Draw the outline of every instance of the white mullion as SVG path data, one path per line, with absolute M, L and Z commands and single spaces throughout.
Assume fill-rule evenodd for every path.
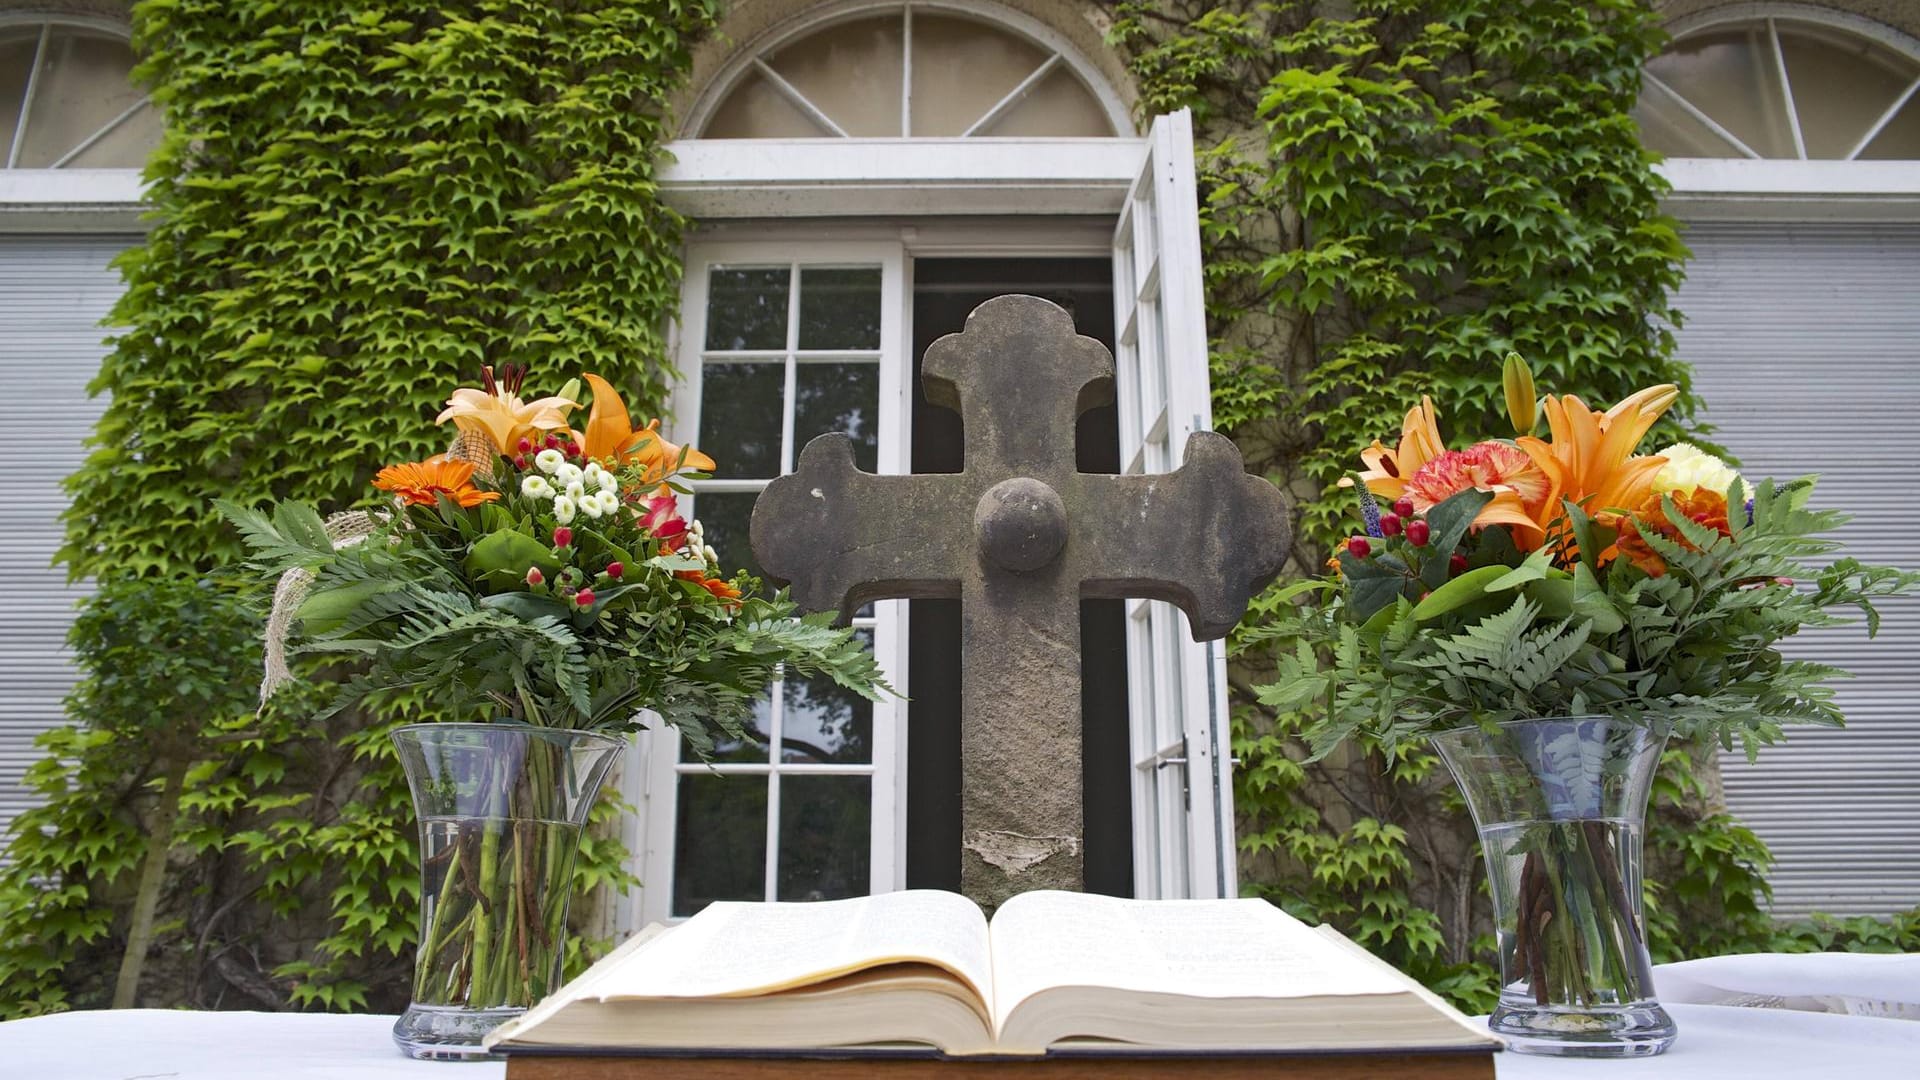
M 1062 62 L 1062 55 L 1055 51 L 1033 71 L 961 134 L 962 138 L 972 137 L 995 124 L 1032 92 L 1035 87 Z
M 1769 16 L 1766 21 L 1773 56 L 1785 103 L 1791 134 L 1798 159 L 1805 161 L 1808 157 L 1800 123 L 1775 19 Z
M 780 857 L 779 846 L 781 815 L 781 784 L 782 776 L 781 749 L 784 733 L 784 701 L 785 674 L 783 668 L 771 687 L 768 753 L 767 791 L 768 804 L 764 896 L 767 901 L 776 900 Z
M 729 362 L 771 362 L 784 359 L 789 351 L 785 349 L 765 349 L 761 350 L 708 350 L 702 352 L 702 357 L 708 361 Z
M 1645 83 L 1654 87 L 1666 95 L 1685 112 L 1731 146 L 1735 150 L 1747 158 L 1759 160 L 1762 156 L 1665 82 L 1651 72 L 1643 71 L 1642 76 Z
M 36 45 L 11 145 L 8 153 L 5 167 L 10 170 L 16 167 L 24 140 L 32 106 L 34 102 L 52 26 L 51 20 L 42 24 L 41 32 Z
M 762 59 L 756 56 L 752 62 L 754 67 L 774 88 L 777 92 L 807 116 L 810 120 L 833 136 L 843 138 L 849 137 L 848 133 L 816 106 L 801 92 Z
M 150 104 L 152 95 L 145 95 L 52 163 L 48 168 L 57 169 L 64 167 L 68 162 L 91 147 L 122 124 L 140 109 Z
M 1916 77 L 1908 86 L 1884 112 L 1845 156 L 1844 160 L 1854 161 L 1897 115 L 1902 109 L 1920 90 L 1920 77 Z
M 797 261 L 790 265 L 790 283 L 787 342 L 784 372 L 780 468 L 782 475 L 793 470 L 795 466 L 795 433 L 797 406 L 797 353 L 801 302 L 801 266 Z
M 870 763 L 800 762 L 781 762 L 777 767 L 770 762 L 719 762 L 711 764 L 691 763 L 678 763 L 673 767 L 678 775 L 713 775 L 768 776 L 777 771 L 784 775 L 837 775 L 860 776 L 873 774 L 877 768 Z
M 913 46 L 913 5 L 909 3 L 903 6 L 902 94 L 901 99 L 901 138 L 908 138 L 912 137 L 911 120 L 912 50 Z
M 703 494 L 756 493 L 764 488 L 770 482 L 770 478 L 729 478 L 690 481 L 690 485 L 696 495 Z

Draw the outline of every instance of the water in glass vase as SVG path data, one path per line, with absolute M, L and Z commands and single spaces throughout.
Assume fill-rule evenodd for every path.
M 468 1057 L 477 1052 L 477 1035 L 526 1010 L 560 985 L 571 872 L 582 826 L 571 822 L 504 818 L 423 818 L 422 935 L 410 1010 L 413 1045 L 423 1049 L 444 1041 L 446 1057 Z
M 1626 817 L 1500 822 L 1479 829 L 1488 867 L 1492 869 L 1504 985 L 1489 1027 L 1533 1052 L 1569 1056 L 1616 1056 L 1658 1052 L 1673 1035 L 1672 1023 L 1655 1001 L 1649 957 L 1638 913 L 1642 877 L 1640 824 Z

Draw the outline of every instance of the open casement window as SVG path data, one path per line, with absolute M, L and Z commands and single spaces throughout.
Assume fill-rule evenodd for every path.
M 692 442 L 719 462 L 716 478 L 696 483 L 690 507 L 727 566 L 753 566 L 746 530 L 754 498 L 820 432 L 849 430 L 862 468 L 887 473 L 959 469 L 960 432 L 946 413 L 914 421 L 914 351 L 957 329 L 973 302 L 1006 292 L 1041 292 L 1075 311 L 1083 332 L 1112 342 L 1118 369 L 1115 466 L 1132 473 L 1176 469 L 1188 434 L 1209 425 L 1207 361 L 1190 122 L 1184 113 L 1156 120 L 1148 139 L 1061 140 L 1090 171 L 1064 197 L 1079 201 L 1070 215 L 1053 204 L 1014 211 L 1026 161 L 980 139 L 965 190 L 916 169 L 926 145 L 915 140 L 857 146 L 868 167 L 896 178 L 895 201 L 879 209 L 861 176 L 800 183 L 808 197 L 790 200 L 777 176 L 738 210 L 739 174 L 713 165 L 750 140 L 679 143 L 670 197 L 702 223 L 689 239 L 676 361 L 684 379 L 673 401 L 675 441 Z M 897 889 L 936 878 L 921 857 L 952 845 L 957 885 L 958 827 L 925 810 L 931 789 L 958 791 L 957 773 L 909 791 L 939 739 L 906 723 L 908 709 L 931 709 L 947 676 L 907 675 L 910 633 L 921 664 L 942 647 L 938 619 L 907 621 L 908 602 L 876 603 L 857 618 L 893 684 L 916 700 L 866 705 L 808 684 L 781 685 L 759 713 L 754 739 L 725 747 L 712 767 L 687 758 L 671 731 L 641 738 L 646 763 L 626 789 L 641 810 L 639 888 L 621 928 L 686 916 L 711 899 L 798 899 Z M 1105 853 L 1106 888 L 1152 898 L 1235 894 L 1221 646 L 1194 644 L 1184 615 L 1164 603 L 1117 601 L 1109 665 L 1115 700 L 1125 694 L 1127 726 L 1101 725 L 1108 757 L 1088 778 L 1088 803 L 1114 806 L 1100 820 L 1130 825 Z
M 1114 235 L 1115 355 L 1122 471 L 1128 474 L 1166 472 L 1180 467 L 1189 434 L 1211 428 L 1210 387 L 1190 114 L 1183 110 L 1154 119 L 1143 164 L 1129 192 Z M 1136 897 L 1143 898 L 1236 896 L 1224 649 L 1221 643 L 1195 643 L 1184 614 L 1163 601 L 1129 600 L 1127 623 Z

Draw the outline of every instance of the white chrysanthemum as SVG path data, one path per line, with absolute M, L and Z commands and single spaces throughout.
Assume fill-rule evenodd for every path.
M 565 455 L 556 449 L 549 448 L 542 450 L 535 455 L 535 464 L 544 473 L 551 475 L 556 473 L 560 467 L 566 464 Z
M 586 489 L 582 480 L 575 480 L 564 485 L 564 493 L 578 504 L 586 498 Z
M 562 494 L 555 498 L 553 510 L 556 521 L 562 525 L 567 525 L 573 520 L 577 512 L 576 502 L 569 496 Z
M 588 518 L 597 520 L 603 516 L 604 511 L 596 494 L 576 498 L 578 506 L 580 512 L 585 514 Z
M 1678 443 L 1657 452 L 1668 461 L 1655 475 L 1652 482 L 1652 491 L 1661 494 L 1689 495 L 1701 488 L 1716 494 L 1725 494 L 1738 479 L 1747 498 L 1753 498 L 1753 488 L 1732 468 L 1719 458 L 1687 443 Z
M 603 493 L 617 495 L 619 488 L 618 478 L 612 473 L 603 470 L 597 479 L 600 488 Z
M 583 470 L 578 466 L 563 460 L 559 466 L 553 471 L 556 483 L 562 486 L 569 486 L 582 481 L 584 476 Z
M 522 495 L 530 498 L 541 499 L 552 498 L 555 494 L 555 490 L 545 477 L 535 474 L 529 474 L 522 479 L 521 490 Z
M 623 504 L 615 491 L 603 488 L 597 495 L 604 513 L 610 515 L 616 514 L 621 509 Z

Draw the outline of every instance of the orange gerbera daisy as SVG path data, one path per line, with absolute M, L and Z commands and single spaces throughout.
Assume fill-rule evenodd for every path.
M 443 495 L 465 508 L 499 499 L 499 491 L 481 491 L 471 483 L 475 467 L 472 463 L 451 460 L 444 455 L 437 455 L 422 462 L 391 465 L 383 469 L 376 475 L 373 484 L 377 489 L 393 493 L 407 505 L 437 505 L 438 497 Z
M 586 430 L 578 436 L 588 459 L 596 461 L 614 460 L 618 465 L 639 464 L 644 470 L 642 483 L 657 483 L 680 466 L 692 471 L 711 472 L 717 467 L 713 459 L 696 449 L 686 448 L 685 461 L 681 461 L 682 446 L 667 442 L 659 431 L 660 420 L 656 418 L 643 428 L 633 428 L 626 408 L 617 391 L 601 377 L 588 373 L 584 377 L 593 389 L 593 399 Z
M 1690 549 L 1694 546 L 1686 540 L 1664 512 L 1662 493 L 1649 491 L 1635 510 L 1622 521 L 1616 544 L 1616 552 L 1652 577 L 1662 577 L 1666 571 L 1665 561 L 1645 540 L 1643 531 L 1652 531 Z M 1725 535 L 1731 535 L 1725 495 L 1700 487 L 1691 492 L 1671 492 L 1676 510 L 1685 517 Z

